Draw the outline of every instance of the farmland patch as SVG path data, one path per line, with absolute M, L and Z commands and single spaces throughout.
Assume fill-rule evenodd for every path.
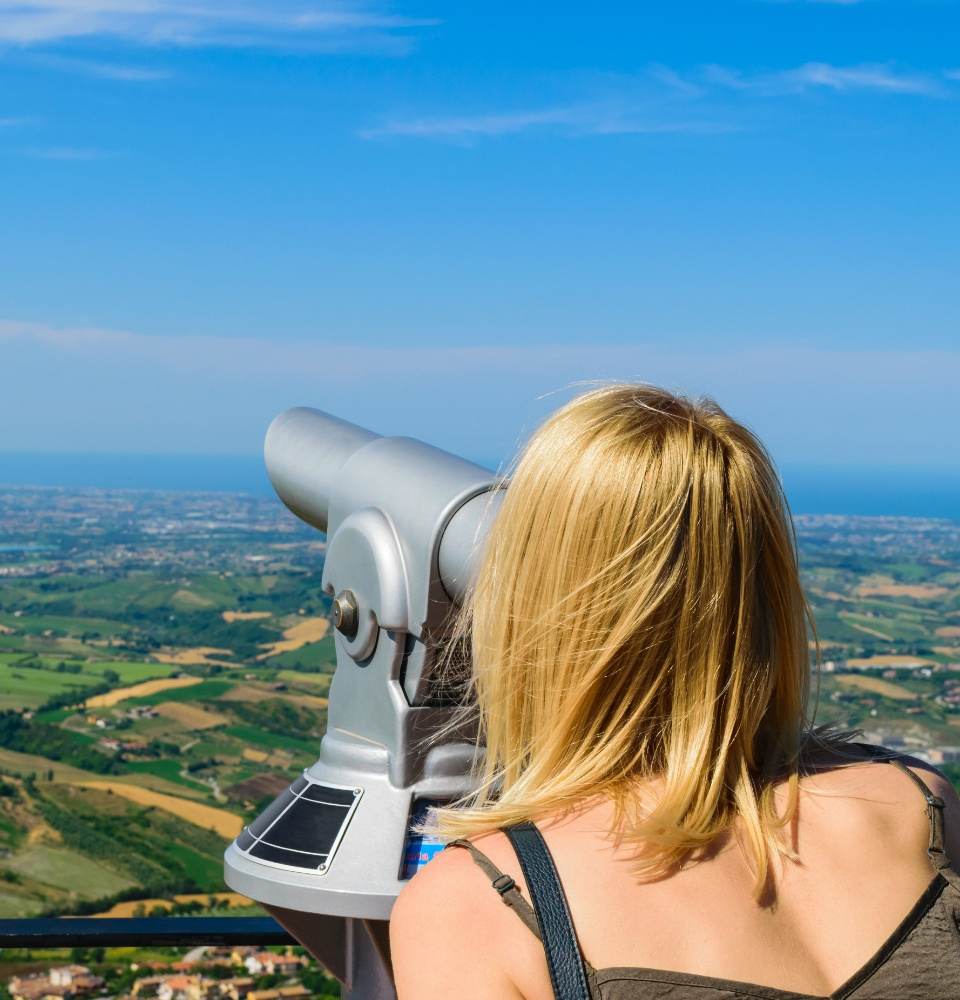
M 328 633 L 330 626 L 330 621 L 324 617 L 315 617 L 306 619 L 287 629 L 283 633 L 283 639 L 275 643 L 264 644 L 265 652 L 257 657 L 258 660 L 264 660 L 282 653 L 296 651 L 307 645 L 320 641 Z
M 319 710 L 327 709 L 328 699 L 314 695 L 299 693 L 290 693 L 272 690 L 268 686 L 258 687 L 251 684 L 240 684 L 220 696 L 219 700 L 229 702 L 247 702 L 258 703 L 267 698 L 290 702 L 296 705 Z
M 158 905 L 168 909 L 172 907 L 174 902 L 181 903 L 197 902 L 206 905 L 212 897 L 221 903 L 226 903 L 228 907 L 245 907 L 252 904 L 252 900 L 236 892 L 216 892 L 214 893 L 186 894 L 178 894 L 173 897 L 173 902 L 169 899 L 159 898 L 136 901 L 126 901 L 115 904 L 110 910 L 94 915 L 103 918 L 112 918 L 116 917 L 129 918 L 133 916 L 138 906 L 142 906 L 147 913 Z
M 250 621 L 263 619 L 272 617 L 272 612 L 262 611 L 240 612 L 242 611 L 223 611 L 221 616 L 225 622 L 230 623 L 238 621 Z
M 223 730 L 225 734 L 255 745 L 271 748 L 298 750 L 310 753 L 316 753 L 318 743 L 295 738 L 257 729 L 249 726 L 234 726 Z
M 948 593 L 948 588 L 934 585 L 917 584 L 913 585 L 905 584 L 884 584 L 886 585 L 860 586 L 854 592 L 863 597 L 875 596 L 908 597 L 920 600 L 927 600 L 936 598 Z
M 204 829 L 212 829 L 221 836 L 227 839 L 234 839 L 242 829 L 243 823 L 240 817 L 227 811 L 175 796 L 155 792 L 137 785 L 114 782 L 94 781 L 74 782 L 79 786 L 113 792 L 141 805 L 152 806 L 173 814 Z
M 215 647 L 195 647 L 173 653 L 153 653 L 154 657 L 158 662 L 185 666 L 194 665 L 211 665 L 215 664 L 229 666 L 233 664 L 223 662 L 223 657 L 233 657 L 233 650 Z
M 6 860 L 7 867 L 38 882 L 73 893 L 84 899 L 96 899 L 132 887 L 136 884 L 91 859 L 73 851 L 36 844 L 22 854 Z
M 0 919 L 16 919 L 37 916 L 44 907 L 44 903 L 24 896 L 0 894 Z
M 228 724 L 231 720 L 226 716 L 186 702 L 167 701 L 156 705 L 156 710 L 163 716 L 174 720 L 189 730 L 203 730 Z
M 200 701 L 218 699 L 233 687 L 233 682 L 218 680 L 204 680 L 191 686 L 174 689 L 167 689 L 150 695 L 142 696 L 137 699 L 140 704 L 149 704 L 156 705 L 165 701 Z M 200 680 L 194 677 L 194 681 Z
M 876 677 L 864 675 L 841 675 L 836 678 L 838 684 L 847 687 L 854 687 L 900 701 L 913 700 L 917 697 L 915 693 L 904 687 Z
M 202 678 L 192 677 L 170 678 L 149 681 L 129 687 L 116 689 L 105 694 L 96 696 L 88 700 L 86 704 L 86 708 L 108 707 L 127 700 L 146 697 L 170 690 L 196 685 L 202 683 Z
M 173 593 L 170 599 L 171 605 L 179 610 L 183 610 L 187 611 L 214 607 L 214 601 L 190 590 L 186 589 L 179 589 Z
M 51 697 L 73 690 L 79 691 L 81 699 L 83 688 L 103 683 L 103 677 L 82 674 L 60 673 L 53 670 L 32 669 L 4 658 L 4 662 L 0 662 L 0 710 L 30 708 L 36 708 L 47 702 Z

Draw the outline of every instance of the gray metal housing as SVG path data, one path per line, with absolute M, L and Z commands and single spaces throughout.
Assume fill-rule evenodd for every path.
M 487 528 L 502 499 L 497 479 L 489 470 L 413 439 L 383 437 L 314 409 L 296 408 L 275 418 L 264 444 L 268 472 L 279 497 L 299 517 L 327 534 L 328 546 L 321 585 L 329 595 L 352 591 L 358 608 L 358 626 L 353 637 L 336 632 L 337 664 L 329 695 L 328 730 L 321 742 L 319 759 L 306 773 L 316 781 L 363 791 L 331 862 L 323 873 L 287 869 L 256 862 L 233 843 L 225 854 L 225 880 L 232 888 L 260 902 L 333 969 L 350 966 L 346 957 L 328 954 L 334 940 L 377 942 L 403 883 L 400 877 L 403 849 L 415 800 L 449 801 L 469 791 L 475 739 L 470 722 L 457 722 L 457 708 L 446 703 L 435 673 L 453 612 L 466 593 Z M 309 920 L 309 914 L 351 919 L 333 935 L 328 920 Z M 305 940 L 323 926 L 322 940 Z

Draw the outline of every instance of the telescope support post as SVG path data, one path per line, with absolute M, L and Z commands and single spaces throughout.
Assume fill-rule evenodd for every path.
M 342 983 L 344 1000 L 396 1000 L 389 949 L 389 921 L 312 914 L 266 905 L 267 910 L 281 926 L 294 937 Z

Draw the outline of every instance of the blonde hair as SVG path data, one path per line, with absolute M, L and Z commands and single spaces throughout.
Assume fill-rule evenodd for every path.
M 441 836 L 469 836 L 571 808 L 603 793 L 615 801 L 619 839 L 636 847 L 638 872 L 656 876 L 735 825 L 756 873 L 756 893 L 765 886 L 771 858 L 790 855 L 781 831 L 795 811 L 809 681 L 808 625 L 813 626 L 799 577 L 795 540 L 785 498 L 771 459 L 758 439 L 710 399 L 693 400 L 646 384 L 616 384 L 585 392 L 551 416 L 524 448 L 493 526 L 459 627 L 472 633 L 473 683 L 479 715 L 478 792 L 455 807 L 436 811 Z M 786 806 L 778 814 L 773 785 L 787 781 Z

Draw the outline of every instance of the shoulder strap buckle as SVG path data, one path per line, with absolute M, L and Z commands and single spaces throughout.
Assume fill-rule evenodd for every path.
M 509 874 L 502 874 L 492 881 L 492 887 L 502 896 L 506 893 L 512 890 L 515 886 L 515 881 Z

